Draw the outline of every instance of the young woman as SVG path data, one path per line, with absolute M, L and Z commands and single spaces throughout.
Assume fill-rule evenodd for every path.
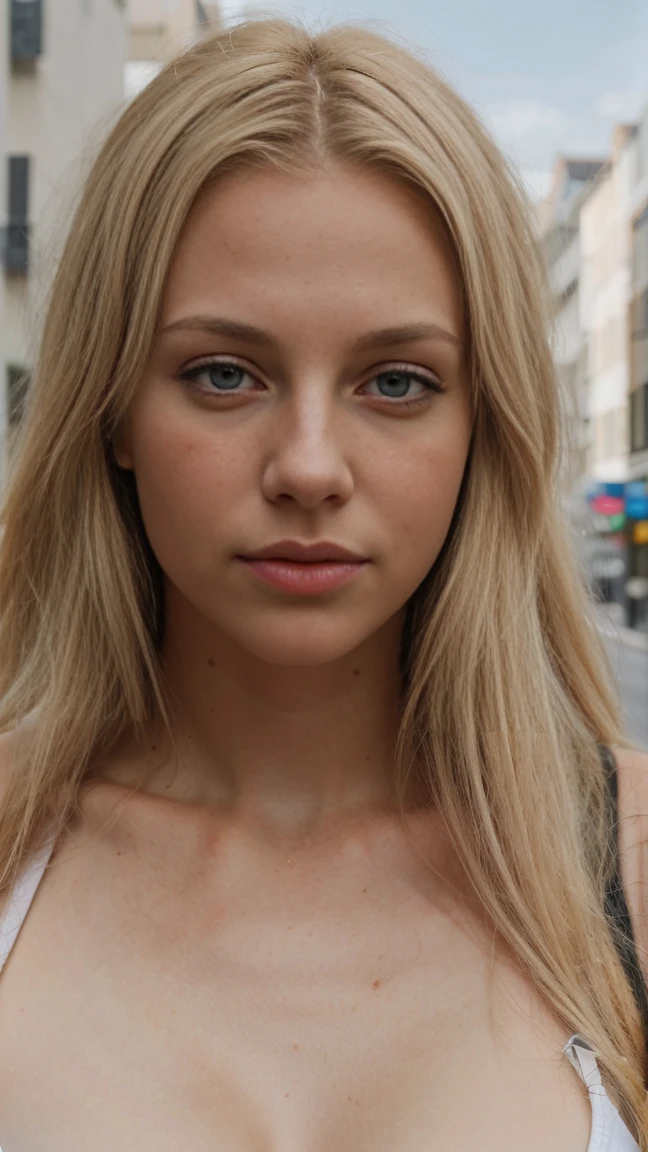
M 0 576 L 3 795 L 0 852 L 5 899 L 0 1007 L 0 1143 L 5 1152 L 214 1152 L 585 1152 L 648 1149 L 641 960 L 646 945 L 648 760 L 623 738 L 600 639 L 560 513 L 561 426 L 536 254 L 522 199 L 495 148 L 470 110 L 420 59 L 375 34 L 345 26 L 313 37 L 288 21 L 245 22 L 178 58 L 127 108 L 93 166 L 57 272 L 6 502 Z M 617 784 L 621 863 L 630 921 L 617 868 Z

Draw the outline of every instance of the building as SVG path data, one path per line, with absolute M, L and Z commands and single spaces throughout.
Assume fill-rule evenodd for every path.
M 633 606 L 630 599 L 631 556 L 628 537 L 627 486 L 630 476 L 630 367 L 629 312 L 632 290 L 631 220 L 633 191 L 636 181 L 638 134 L 637 125 L 619 125 L 614 131 L 609 161 L 597 178 L 581 209 L 583 301 L 585 305 L 582 317 L 588 345 L 588 387 L 591 436 L 587 470 L 590 479 L 589 502 L 595 517 L 596 539 L 594 566 L 603 599 L 618 604 L 618 622 L 633 623 Z
M 629 421 L 628 404 L 629 382 L 628 315 L 631 282 L 630 202 L 634 176 L 636 147 L 634 126 L 619 125 L 614 133 L 609 161 L 599 173 L 581 207 L 581 319 L 587 343 L 588 416 L 591 430 L 587 467 L 588 474 L 593 480 L 623 484 L 629 477 Z
M 627 484 L 631 477 L 630 398 L 632 379 L 629 313 L 633 293 L 641 296 L 640 286 L 633 287 L 633 253 L 631 220 L 636 197 L 640 131 L 634 125 L 619 125 L 615 130 L 607 160 L 560 157 L 556 163 L 552 191 L 539 210 L 541 240 L 554 303 L 555 326 L 553 352 L 564 404 L 570 420 L 572 453 L 566 478 L 570 484 L 569 507 L 581 543 L 586 571 L 599 598 L 616 605 L 618 621 L 633 622 L 632 594 L 642 589 L 633 582 L 628 536 Z M 638 365 L 643 350 L 637 341 L 635 359 Z M 637 316 L 642 305 L 634 304 Z
M 630 197 L 630 224 L 631 272 L 629 318 L 630 453 L 629 460 L 629 483 L 626 488 L 626 510 L 628 518 L 629 579 L 627 584 L 629 619 L 631 625 L 648 632 L 648 106 L 646 106 L 637 129 L 635 149 L 635 172 Z
M 12 424 L 19 419 L 24 386 L 32 366 L 32 352 L 38 341 L 40 316 L 61 245 L 85 171 L 106 132 L 123 107 L 127 36 L 125 0 L 4 0 L 3 7 L 8 9 L 7 27 L 0 35 L 0 84 L 4 84 L 4 139 L 0 156 L 3 172 L 3 237 L 0 297 L 5 299 L 0 336 L 0 483 L 4 472 L 6 449 Z
M 568 463 L 570 483 L 577 489 L 580 479 L 586 475 L 589 449 L 588 426 L 587 361 L 586 332 L 582 322 L 581 279 L 581 234 L 580 217 L 581 207 L 595 179 L 606 165 L 603 158 L 581 158 L 561 156 L 555 161 L 551 191 L 538 210 L 542 250 L 548 273 L 553 305 L 552 349 L 564 406 L 569 421 L 572 457 Z
M 7 154 L 6 138 L 9 71 L 9 46 L 8 42 L 9 26 L 6 11 L 6 5 L 0 3 L 0 208 L 0 428 L 6 427 L 6 390 L 1 384 L 5 375 L 7 359 L 5 349 L 5 288 L 1 262 L 6 242 L 6 215 L 3 211 L 3 207 L 6 203 L 6 166 L 3 160 Z M 0 468 L 2 463 L 0 452 Z

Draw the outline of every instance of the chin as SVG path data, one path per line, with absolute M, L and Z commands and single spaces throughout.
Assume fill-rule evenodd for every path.
M 279 619 L 272 625 L 255 629 L 249 627 L 239 635 L 230 634 L 231 639 L 250 654 L 265 662 L 284 667 L 315 667 L 328 664 L 346 657 L 368 638 L 368 632 L 355 628 L 343 628 L 340 621 L 334 626 L 313 622 L 312 627 L 302 618 L 289 623 L 284 619 Z

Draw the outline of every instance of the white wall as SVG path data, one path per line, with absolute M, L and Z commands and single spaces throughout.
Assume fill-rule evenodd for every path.
M 129 0 L 128 17 L 130 34 L 128 55 L 131 60 L 149 60 L 164 61 L 191 45 L 195 40 L 199 26 L 196 0 Z M 211 19 L 216 15 L 217 5 L 208 5 Z
M 5 361 L 30 367 L 38 332 L 43 302 L 78 192 L 95 151 L 123 106 L 126 41 L 126 12 L 121 0 L 44 0 L 43 54 L 32 64 L 22 64 L 10 70 L 6 152 L 30 156 L 29 221 L 31 225 L 29 274 L 26 278 L 5 277 Z
M 206 30 L 199 20 L 197 0 L 129 0 L 128 13 L 129 34 L 128 39 L 128 58 L 125 68 L 125 93 L 127 101 L 133 99 L 154 77 L 167 61 L 191 46 Z M 211 29 L 221 24 L 222 5 L 214 0 L 203 0 L 202 8 Z
M 629 376 L 627 323 L 630 294 L 630 204 L 635 158 L 634 142 L 629 141 L 616 149 L 610 169 L 600 176 L 581 209 L 581 321 L 587 334 L 588 354 L 588 412 L 592 425 L 592 448 L 589 463 L 593 476 L 598 480 L 621 481 L 627 480 L 629 448 L 627 405 Z

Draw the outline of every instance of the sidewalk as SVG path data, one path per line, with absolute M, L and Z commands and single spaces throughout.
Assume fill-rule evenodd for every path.
M 641 632 L 635 629 L 630 629 L 619 623 L 619 605 L 599 605 L 598 609 L 599 621 L 599 630 L 605 635 L 613 638 L 624 645 L 648 653 L 648 633 Z

